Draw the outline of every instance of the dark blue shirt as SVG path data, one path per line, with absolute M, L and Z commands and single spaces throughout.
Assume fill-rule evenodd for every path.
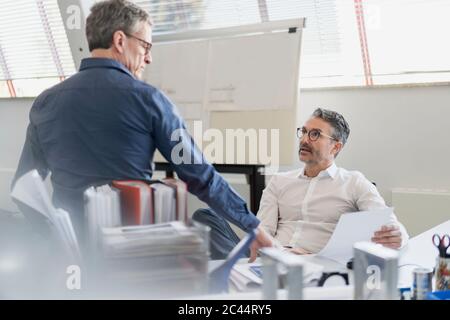
M 258 219 L 248 210 L 245 202 L 214 169 L 206 160 L 201 152 L 195 145 L 190 135 L 185 132 L 185 124 L 178 114 L 176 108 L 161 91 L 137 79 L 120 63 L 114 60 L 99 58 L 89 58 L 82 61 L 79 72 L 61 83 L 47 90 L 36 98 L 30 112 L 30 123 L 15 179 L 32 169 L 37 169 L 43 178 L 51 171 L 51 179 L 54 191 L 53 198 L 56 205 L 69 211 L 72 216 L 82 220 L 83 212 L 83 193 L 89 186 L 109 183 L 113 180 L 123 180 L 127 179 L 150 180 L 152 176 L 152 168 L 153 156 L 156 148 L 170 163 L 173 148 L 180 145 L 180 139 L 171 139 L 172 133 L 181 128 L 181 142 L 191 159 L 191 163 L 172 164 L 179 178 L 187 183 L 189 191 L 205 202 L 214 210 L 228 220 L 246 231 L 256 227 L 259 223 Z

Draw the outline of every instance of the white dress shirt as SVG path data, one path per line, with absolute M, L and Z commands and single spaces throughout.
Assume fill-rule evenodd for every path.
M 315 178 L 310 178 L 304 175 L 304 168 L 278 174 L 272 177 L 262 196 L 260 207 L 257 215 L 261 222 L 261 226 L 268 232 L 283 246 L 290 246 L 294 248 L 301 248 L 313 253 L 317 253 L 325 246 L 332 234 L 340 217 L 344 213 L 386 208 L 386 204 L 375 186 L 358 171 L 349 171 L 338 167 L 334 164 L 322 171 Z M 402 247 L 409 237 L 404 226 L 400 224 L 393 213 L 390 223 L 398 225 L 402 234 Z

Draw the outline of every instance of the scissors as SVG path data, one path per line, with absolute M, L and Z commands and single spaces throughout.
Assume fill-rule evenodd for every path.
M 447 249 L 449 248 L 450 244 L 450 236 L 447 234 L 442 235 L 444 236 L 439 236 L 438 234 L 434 234 L 432 238 L 433 243 L 435 247 L 439 250 L 439 256 L 443 258 L 445 258 L 450 257 L 450 254 L 447 254 Z

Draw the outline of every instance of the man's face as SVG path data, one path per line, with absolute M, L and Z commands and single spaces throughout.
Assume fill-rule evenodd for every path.
M 142 74 L 147 64 L 151 63 L 152 59 L 150 49 L 146 54 L 146 48 L 149 45 L 144 42 L 151 43 L 152 41 L 152 35 L 151 28 L 149 24 L 144 22 L 141 22 L 136 32 L 126 37 L 126 41 L 124 51 L 124 64 L 136 78 L 140 79 L 142 78 Z
M 311 165 L 316 165 L 322 163 L 327 163 L 334 160 L 335 155 L 339 150 L 341 146 L 339 142 L 326 136 L 333 136 L 333 129 L 330 124 L 319 118 L 312 117 L 306 122 L 302 128 L 303 131 L 307 131 L 308 133 L 312 130 L 317 130 L 322 133 L 316 141 L 311 141 L 307 134 L 304 134 L 300 140 L 299 145 L 299 159 L 306 164 Z

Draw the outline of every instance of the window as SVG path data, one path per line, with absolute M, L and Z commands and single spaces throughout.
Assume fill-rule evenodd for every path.
M 374 15 L 373 21 L 367 29 L 367 35 L 373 80 L 374 84 L 417 83 L 450 81 L 450 42 L 445 39 L 450 29 L 450 0 L 366 0 L 365 4 L 370 14 Z
M 15 97 L 35 96 L 43 90 L 69 76 L 75 72 L 73 61 L 56 0 L 2 0 L 2 10 L 0 10 L 0 64 L 1 68 L 0 81 L 7 81 L 9 96 Z
M 444 41 L 443 30 L 450 30 L 450 20 L 446 18 L 450 12 L 450 1 L 446 0 L 273 0 L 176 0 L 166 1 L 137 1 L 146 6 L 155 19 L 156 25 L 155 32 L 175 32 L 188 29 L 205 29 L 301 17 L 307 17 L 307 26 L 304 30 L 301 67 L 301 86 L 306 87 L 357 86 L 379 84 L 394 84 L 450 81 L 450 42 Z
M 301 17 L 307 17 L 306 27 L 303 32 L 301 68 L 301 87 L 360 86 L 365 85 L 450 82 L 450 42 L 445 40 L 445 31 L 450 30 L 450 1 L 446 0 L 132 0 L 150 12 L 155 24 L 154 34 L 172 33 L 197 29 L 209 29 Z M 56 0 L 3 0 L 0 12 L 0 97 L 11 97 L 36 96 L 45 89 L 63 80 L 75 72 L 73 60 Z

